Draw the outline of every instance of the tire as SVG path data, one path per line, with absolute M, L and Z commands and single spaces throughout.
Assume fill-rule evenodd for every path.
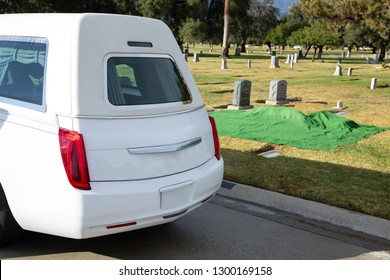
M 22 232 L 22 228 L 18 224 L 14 218 L 10 209 L 3 189 L 0 184 L 0 246 L 8 244 L 13 242 L 20 238 Z

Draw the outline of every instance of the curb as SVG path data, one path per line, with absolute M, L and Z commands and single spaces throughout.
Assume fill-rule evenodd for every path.
M 224 180 L 221 188 L 219 189 L 218 194 L 228 197 L 242 200 L 287 212 L 293 213 L 300 216 L 311 219 L 350 229 L 370 235 L 382 238 L 390 241 L 390 221 L 385 219 L 379 218 L 324 204 L 290 196 L 278 193 Z

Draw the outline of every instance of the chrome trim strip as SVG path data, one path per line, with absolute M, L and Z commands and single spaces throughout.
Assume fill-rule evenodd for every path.
M 70 114 L 62 113 L 57 113 L 57 115 L 59 115 L 67 117 L 71 117 L 77 119 L 102 119 L 106 120 L 110 119 L 142 119 L 160 117 L 176 115 L 189 113 L 200 109 L 205 108 L 205 104 L 204 104 L 184 110 L 180 110 L 171 112 L 167 112 L 156 114 L 152 114 L 144 115 L 140 114 L 128 115 L 116 115 L 118 116 L 110 115 L 105 116 L 89 115 Z M 139 105 L 142 106 L 144 105 Z
M 175 152 L 180 151 L 189 148 L 198 144 L 201 143 L 202 139 L 203 138 L 199 137 L 190 140 L 174 144 L 158 146 L 146 147 L 135 148 L 131 148 L 127 149 L 130 154 L 144 154 L 163 153 Z

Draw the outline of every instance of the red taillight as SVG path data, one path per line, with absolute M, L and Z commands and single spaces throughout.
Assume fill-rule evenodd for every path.
M 209 118 L 212 128 L 213 137 L 214 141 L 215 157 L 219 160 L 221 159 L 220 146 L 219 139 L 218 135 L 215 121 L 213 117 L 209 117 Z
M 59 138 L 61 154 L 66 173 L 69 181 L 72 186 L 78 189 L 87 190 L 91 190 L 89 183 L 90 182 L 88 168 L 87 160 L 86 156 L 84 143 L 82 134 L 77 132 L 64 129 L 60 127 L 59 132 Z

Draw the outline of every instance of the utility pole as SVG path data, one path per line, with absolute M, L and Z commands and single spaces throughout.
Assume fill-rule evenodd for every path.
M 224 19 L 224 30 L 223 37 L 222 56 L 223 58 L 227 58 L 229 55 L 229 16 L 230 4 L 230 0 L 225 0 Z

